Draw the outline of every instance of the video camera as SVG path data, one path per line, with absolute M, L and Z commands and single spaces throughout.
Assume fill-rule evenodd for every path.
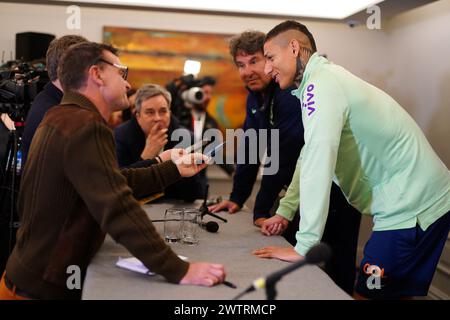
M 202 104 L 205 100 L 205 95 L 203 91 L 200 87 L 193 87 L 187 90 L 186 90 L 181 93 L 181 97 L 185 103 L 186 106 L 191 106 L 194 104 Z
M 172 100 L 171 109 L 173 114 L 180 120 L 187 116 L 190 120 L 190 110 L 196 105 L 200 105 L 204 103 L 206 99 L 205 93 L 202 88 L 205 84 L 215 85 L 215 80 L 213 77 L 207 76 L 197 79 L 191 73 L 180 77 L 167 84 L 166 89 L 172 94 Z
M 188 74 L 175 79 L 171 82 L 166 85 L 166 89 L 171 93 L 172 98 L 172 102 L 171 109 L 173 114 L 179 119 L 186 115 L 186 114 L 190 114 L 189 108 L 190 110 L 194 104 L 201 104 L 204 100 L 204 95 L 203 91 L 200 87 L 200 80 L 195 79 L 194 75 Z
M 43 88 L 43 87 L 49 80 L 44 63 L 35 63 L 35 64 L 17 61 L 11 61 L 0 67 L 0 113 L 7 113 L 13 121 L 24 121 L 27 114 L 35 97 Z

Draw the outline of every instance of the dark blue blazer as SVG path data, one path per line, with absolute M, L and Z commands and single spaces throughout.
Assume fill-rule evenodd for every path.
M 52 82 L 48 82 L 44 87 L 44 88 L 35 98 L 28 113 L 25 123 L 24 131 L 22 139 L 22 166 L 24 166 L 26 162 L 30 146 L 34 135 L 46 112 L 51 108 L 60 104 L 64 93 L 55 86 L 54 86 Z
M 269 219 L 271 210 L 281 190 L 290 184 L 301 149 L 304 145 L 303 128 L 301 113 L 301 105 L 298 99 L 290 93 L 294 87 L 283 90 L 279 88 L 278 84 L 271 82 L 265 91 L 264 99 L 260 92 L 253 92 L 249 90 L 246 107 L 246 117 L 243 130 L 256 129 L 278 129 L 280 138 L 279 145 L 279 171 L 273 175 L 263 175 L 260 189 L 255 200 L 254 213 L 254 220 L 264 217 Z M 247 160 L 245 164 L 237 164 L 230 200 L 242 206 L 250 195 L 258 173 L 260 162 L 256 164 L 249 164 Z M 249 143 L 247 139 L 242 146 L 248 156 Z M 272 152 L 270 142 L 266 152 L 270 156 Z M 260 138 L 258 134 L 258 146 Z
M 124 168 L 134 168 L 145 167 L 156 163 L 156 160 L 143 160 L 140 156 L 145 146 L 146 138 L 144 133 L 138 123 L 135 117 L 134 117 L 119 126 L 114 130 L 116 145 L 116 151 L 119 167 Z M 177 199 L 181 199 L 188 202 L 203 198 L 206 187 L 206 175 L 202 172 L 190 178 L 184 178 L 165 189 L 165 198 Z M 172 116 L 168 130 L 169 142 L 165 145 L 164 150 L 173 149 L 180 141 L 171 141 L 170 137 L 174 130 L 182 128 L 176 118 Z M 190 135 L 192 140 L 192 135 Z

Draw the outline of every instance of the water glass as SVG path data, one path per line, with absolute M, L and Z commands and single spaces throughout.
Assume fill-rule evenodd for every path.
M 165 210 L 164 221 L 164 237 L 165 241 L 170 243 L 179 242 L 182 236 L 183 216 L 183 209 L 178 209 L 173 208 Z
M 199 242 L 199 238 L 201 218 L 201 210 L 194 208 L 184 208 L 183 213 L 182 240 L 184 244 L 195 245 Z

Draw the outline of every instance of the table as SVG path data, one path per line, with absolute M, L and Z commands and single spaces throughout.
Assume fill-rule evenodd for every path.
M 252 214 L 247 210 L 243 210 L 235 214 L 219 213 L 222 217 L 227 218 L 228 224 L 207 215 L 203 221 L 218 221 L 220 228 L 217 233 L 212 233 L 202 230 L 199 245 L 191 246 L 182 243 L 170 244 L 176 253 L 188 257 L 190 261 L 199 261 L 219 263 L 224 264 L 227 275 L 227 280 L 237 285 L 238 289 L 233 289 L 223 285 L 218 285 L 213 288 L 170 284 L 160 275 L 150 276 L 118 268 L 115 264 L 119 257 L 125 258 L 132 256 L 124 247 L 116 243 L 108 235 L 101 248 L 88 267 L 86 277 L 83 285 L 82 298 L 90 300 L 98 299 L 169 300 L 230 300 L 246 288 L 256 279 L 286 267 L 290 263 L 272 259 L 264 259 L 258 258 L 250 253 L 255 249 L 270 245 L 277 246 L 286 246 L 290 244 L 281 236 L 265 237 L 252 222 Z M 324 271 L 317 266 L 305 266 L 283 277 L 276 287 L 278 292 L 277 299 L 291 300 L 308 299 L 352 299 L 346 293 L 336 286 Z M 186 207 L 186 204 L 165 202 L 142 206 L 152 220 L 163 219 L 165 209 L 172 207 Z M 246 295 L 243 299 L 258 300 L 266 299 L 265 290 L 258 290 Z M 157 229 L 162 235 L 163 223 L 155 223 Z M 199 207 L 199 203 L 195 203 L 191 206 Z

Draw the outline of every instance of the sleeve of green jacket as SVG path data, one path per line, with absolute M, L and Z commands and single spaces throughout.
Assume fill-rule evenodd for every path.
M 300 196 L 300 223 L 299 230 L 296 235 L 297 243 L 294 249 L 303 257 L 309 250 L 313 246 L 321 241 L 328 214 L 331 185 L 335 170 L 341 134 L 346 120 L 348 107 L 347 100 L 343 91 L 333 75 L 327 74 L 323 71 L 314 77 L 306 84 L 302 99 L 303 105 L 303 121 L 305 129 L 305 144 L 302 151 L 299 182 Z
M 278 208 L 276 214 L 281 216 L 285 218 L 291 222 L 299 206 L 300 199 L 299 198 L 299 181 L 300 173 L 301 153 L 297 162 L 295 171 L 290 184 L 287 191 L 285 195 L 281 200 Z

